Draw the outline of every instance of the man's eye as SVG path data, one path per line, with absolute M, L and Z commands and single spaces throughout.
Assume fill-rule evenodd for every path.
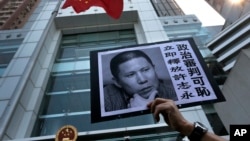
M 142 69 L 142 72 L 146 72 L 150 70 L 150 68 L 146 68 Z
M 131 74 L 128 74 L 125 76 L 129 78 L 134 76 L 134 73 L 129 73 Z

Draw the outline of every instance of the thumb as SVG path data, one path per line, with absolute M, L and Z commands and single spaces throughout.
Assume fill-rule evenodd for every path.
M 148 100 L 154 100 L 156 95 L 157 95 L 158 91 L 156 90 L 154 90 L 149 97 Z
M 139 94 L 135 93 L 133 96 L 133 98 L 140 98 L 141 96 Z
M 133 99 L 138 102 L 144 102 L 148 100 L 144 98 L 138 94 L 134 94 Z
M 135 94 L 134 93 L 133 98 L 130 99 L 130 106 L 132 107 L 136 107 L 143 106 L 145 102 L 145 98 L 144 100 L 139 94 Z

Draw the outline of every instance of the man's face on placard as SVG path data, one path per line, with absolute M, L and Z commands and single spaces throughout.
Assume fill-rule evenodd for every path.
M 118 77 L 116 80 L 116 84 L 120 87 L 121 87 L 131 96 L 137 93 L 138 94 L 142 97 L 146 99 L 149 97 L 152 92 L 158 88 L 159 82 L 157 74 L 156 74 L 154 66 L 145 59 L 146 58 L 141 57 L 137 57 L 129 60 L 120 64 L 119 66 L 119 70 Z

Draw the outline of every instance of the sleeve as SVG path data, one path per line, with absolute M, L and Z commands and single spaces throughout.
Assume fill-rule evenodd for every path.
M 111 111 L 113 110 L 112 101 L 111 94 L 112 96 L 112 89 L 111 91 L 110 86 L 105 86 L 104 89 L 104 100 L 105 110 L 106 112 Z
M 104 99 L 105 111 L 107 112 L 116 110 L 125 109 L 127 108 L 127 103 L 122 92 L 122 90 L 121 90 L 115 86 L 113 85 L 108 85 L 104 87 Z

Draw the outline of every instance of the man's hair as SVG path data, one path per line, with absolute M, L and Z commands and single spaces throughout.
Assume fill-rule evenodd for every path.
M 119 65 L 123 63 L 132 59 L 142 57 L 144 58 L 153 66 L 152 60 L 142 51 L 138 50 L 135 50 L 131 51 L 125 51 L 118 54 L 114 57 L 111 60 L 110 65 L 110 69 L 113 76 L 117 79 L 118 79 L 119 67 Z

